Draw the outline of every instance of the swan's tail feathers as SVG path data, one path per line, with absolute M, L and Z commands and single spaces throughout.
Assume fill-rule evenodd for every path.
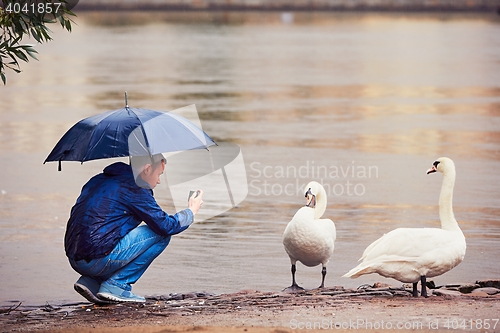
M 411 257 L 407 257 L 396 255 L 383 255 L 369 261 L 364 261 L 354 268 L 342 276 L 347 277 L 356 278 L 364 274 L 377 273 L 383 276 L 387 277 L 386 272 L 394 272 L 399 270 L 403 267 L 408 264 L 414 264 L 417 260 L 417 258 Z
M 367 267 L 363 265 L 358 265 L 358 266 L 352 269 L 348 272 L 341 277 L 343 277 L 356 278 L 362 275 L 367 274 L 373 273 L 373 271 L 371 267 Z

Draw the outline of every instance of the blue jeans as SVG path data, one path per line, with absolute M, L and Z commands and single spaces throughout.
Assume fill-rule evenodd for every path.
M 108 255 L 102 258 L 94 259 L 89 262 L 82 260 L 77 261 L 69 259 L 70 263 L 74 270 L 84 276 L 88 276 L 100 283 L 105 282 L 131 292 L 131 284 L 134 284 L 142 275 L 157 256 L 161 254 L 168 245 L 171 237 L 158 235 L 146 225 L 142 225 L 130 231 L 126 236 L 125 235 Z

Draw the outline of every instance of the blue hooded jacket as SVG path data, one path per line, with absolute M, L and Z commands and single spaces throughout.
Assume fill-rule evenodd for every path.
M 154 198 L 152 190 L 140 187 L 136 184 L 131 167 L 125 163 L 117 162 L 106 167 L 101 174 L 94 176 L 83 186 L 82 191 L 71 211 L 65 234 L 65 248 L 67 257 L 76 260 L 84 259 L 88 261 L 106 256 L 128 232 L 137 227 L 141 222 L 145 222 L 156 234 L 167 236 L 177 234 L 187 229 L 194 220 L 193 212 L 189 209 L 183 210 L 174 215 L 169 215 L 161 209 Z

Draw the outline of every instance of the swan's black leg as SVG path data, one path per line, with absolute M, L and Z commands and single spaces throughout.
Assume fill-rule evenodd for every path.
M 418 297 L 418 295 L 417 282 L 413 283 L 413 297 Z
M 291 265 L 292 281 L 292 287 L 298 287 L 297 283 L 296 285 L 295 275 L 296 269 L 296 265 L 294 264 Z
M 322 281 L 320 287 L 319 285 L 319 289 L 325 288 L 324 287 L 324 283 L 327 272 L 326 267 L 323 267 L 322 270 Z
M 296 266 L 295 264 L 292 264 L 291 268 L 292 278 L 292 284 L 289 288 L 285 288 L 294 291 L 299 290 L 303 290 L 303 288 L 299 286 L 296 282 L 295 278 Z
M 427 298 L 428 297 L 427 293 L 426 282 L 426 276 L 424 275 L 425 276 L 421 276 L 421 294 L 422 296 Z

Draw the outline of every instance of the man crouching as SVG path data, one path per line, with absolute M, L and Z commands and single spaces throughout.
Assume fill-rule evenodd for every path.
M 73 269 L 82 275 L 74 285 L 75 290 L 89 301 L 98 304 L 106 304 L 112 302 L 145 302 L 145 298 L 132 293 L 132 286 L 143 274 L 155 258 L 162 253 L 169 243 L 171 236 L 186 230 L 194 221 L 194 216 L 203 204 L 203 191 L 199 190 L 189 198 L 188 208 L 169 216 L 157 203 L 153 195 L 153 190 L 160 182 L 160 175 L 164 172 L 166 160 L 161 153 L 153 156 L 131 157 L 131 165 L 120 162 L 109 165 L 99 174 L 90 179 L 83 187 L 80 195 L 72 209 L 65 235 L 65 246 L 66 254 Z

